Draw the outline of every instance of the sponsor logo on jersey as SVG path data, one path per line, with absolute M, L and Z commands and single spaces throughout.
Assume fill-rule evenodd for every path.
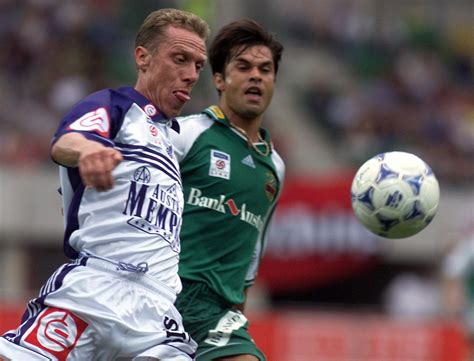
M 222 346 L 226 345 L 229 341 L 233 332 L 239 329 L 244 326 L 247 322 L 246 318 L 241 312 L 237 311 L 228 311 L 219 321 L 215 329 L 210 330 L 207 338 L 203 341 L 206 343 L 217 346 Z
M 157 114 L 157 110 L 155 106 L 151 104 L 146 104 L 144 108 L 145 113 L 149 116 L 153 116 Z
M 69 125 L 68 129 L 73 130 L 92 132 L 96 133 L 104 137 L 108 137 L 110 130 L 110 121 L 108 113 L 105 108 L 102 107 L 95 110 L 85 114 L 73 122 Z
M 179 231 L 181 226 L 182 208 L 176 184 L 168 187 L 161 185 L 151 186 L 146 183 L 150 181 L 147 171 L 149 172 L 146 167 L 139 167 L 134 174 L 134 180 L 130 181 L 130 185 L 125 207 L 122 214 L 132 216 L 126 222 L 131 226 L 149 234 L 159 235 L 169 243 L 172 250 L 176 252 L 180 252 Z
M 252 168 L 256 168 L 254 161 L 251 155 L 250 154 L 246 156 L 246 157 L 242 159 L 241 163 L 248 166 Z
M 241 221 L 246 222 L 260 231 L 263 226 L 262 215 L 257 215 L 246 209 L 248 204 L 244 203 L 239 208 L 236 203 L 232 198 L 227 199 L 225 195 L 221 195 L 217 198 L 206 197 L 202 195 L 202 191 L 195 188 L 191 188 L 187 200 L 187 204 L 210 209 L 225 214 L 229 212 L 232 216 L 239 217 Z
M 230 155 L 224 152 L 216 150 L 211 150 L 210 159 L 210 165 L 209 174 L 210 176 L 217 177 L 229 180 L 230 178 L 230 173 L 231 159 Z
M 59 360 L 66 360 L 69 354 L 75 346 L 78 340 L 88 325 L 87 323 L 69 311 L 56 308 L 47 308 L 38 318 L 34 327 L 24 340 L 27 343 L 32 345 L 36 348 L 46 351 Z
M 167 338 L 179 338 L 185 341 L 189 341 L 191 339 L 189 335 L 183 328 L 180 324 L 179 322 L 174 319 L 164 315 L 163 324 L 166 331 Z
M 275 177 L 272 172 L 267 172 L 266 175 L 265 192 L 269 201 L 271 202 L 274 200 L 277 193 L 277 181 Z
M 161 148 L 162 147 L 162 143 L 159 130 L 157 126 L 153 123 L 151 119 L 149 121 L 147 118 L 147 137 L 149 142 L 156 146 Z
M 149 125 L 149 130 L 152 137 L 157 137 L 158 135 L 158 128 L 154 125 Z

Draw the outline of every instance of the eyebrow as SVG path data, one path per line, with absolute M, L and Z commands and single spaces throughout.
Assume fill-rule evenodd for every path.
M 239 62 L 244 63 L 249 65 L 254 63 L 242 57 L 237 57 L 233 59 L 235 62 Z M 269 61 L 264 61 L 255 65 L 260 66 L 274 65 L 273 60 L 267 60 Z
M 178 45 L 171 50 L 171 53 L 176 54 L 181 54 L 189 58 L 196 60 L 196 61 L 205 63 L 207 60 L 207 54 L 203 54 L 199 53 L 199 55 L 195 56 L 194 52 L 189 50 L 184 47 Z

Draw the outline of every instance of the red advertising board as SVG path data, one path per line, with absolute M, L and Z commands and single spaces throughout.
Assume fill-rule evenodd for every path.
M 272 311 L 248 315 L 250 322 L 250 333 L 269 361 L 440 361 L 468 361 L 468 343 L 465 330 L 459 323 L 443 320 L 396 320 L 378 315 L 347 313 L 331 313 L 308 310 L 302 311 Z M 24 304 L 0 303 L 0 335 L 9 330 L 18 327 Z
M 250 316 L 252 336 L 270 361 L 308 361 L 312 360 L 335 361 L 468 361 L 468 343 L 464 330 L 459 324 L 440 320 L 410 321 L 395 320 L 379 316 L 348 314 L 337 314 L 300 311 L 296 312 L 281 312 Z
M 295 290 L 322 285 L 342 277 L 364 271 L 375 263 L 380 252 L 378 238 L 362 227 L 353 214 L 351 206 L 350 189 L 353 172 L 332 174 L 325 177 L 303 176 L 288 179 L 285 183 L 283 193 L 268 235 L 265 254 L 260 268 L 259 279 L 265 283 L 272 292 Z

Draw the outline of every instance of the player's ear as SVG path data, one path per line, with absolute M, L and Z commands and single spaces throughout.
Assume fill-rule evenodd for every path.
M 225 90 L 225 80 L 223 74 L 219 73 L 214 73 L 213 78 L 216 89 L 221 92 Z
M 149 66 L 151 59 L 151 55 L 149 51 L 145 48 L 141 46 L 139 46 L 135 48 L 135 61 L 138 69 L 144 71 L 146 71 Z

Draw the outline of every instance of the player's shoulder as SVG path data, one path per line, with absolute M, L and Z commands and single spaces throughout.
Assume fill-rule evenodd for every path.
M 197 113 L 189 115 L 177 117 L 176 119 L 180 125 L 180 128 L 182 132 L 202 133 L 213 125 L 214 121 L 210 117 L 204 113 Z
M 123 105 L 132 103 L 135 101 L 129 95 L 120 88 L 119 89 L 107 88 L 103 88 L 105 89 L 98 90 L 86 96 L 83 100 L 83 102 L 93 102 L 107 104 L 121 104 Z
M 271 158 L 274 165 L 276 169 L 278 174 L 279 174 L 280 178 L 283 178 L 285 173 L 286 168 L 285 163 L 283 159 L 280 155 L 277 150 L 273 149 L 271 154 Z
M 130 103 L 125 96 L 116 90 L 111 88 L 105 88 L 91 93 L 83 98 L 82 100 L 78 102 L 78 105 L 85 104 L 94 104 L 100 107 L 100 105 L 109 107 L 115 104 L 121 104 Z
M 184 116 L 177 117 L 176 119 L 180 124 L 181 125 L 185 126 L 202 125 L 212 125 L 213 121 L 207 114 L 203 113 L 195 113 L 197 114 L 192 114 Z

